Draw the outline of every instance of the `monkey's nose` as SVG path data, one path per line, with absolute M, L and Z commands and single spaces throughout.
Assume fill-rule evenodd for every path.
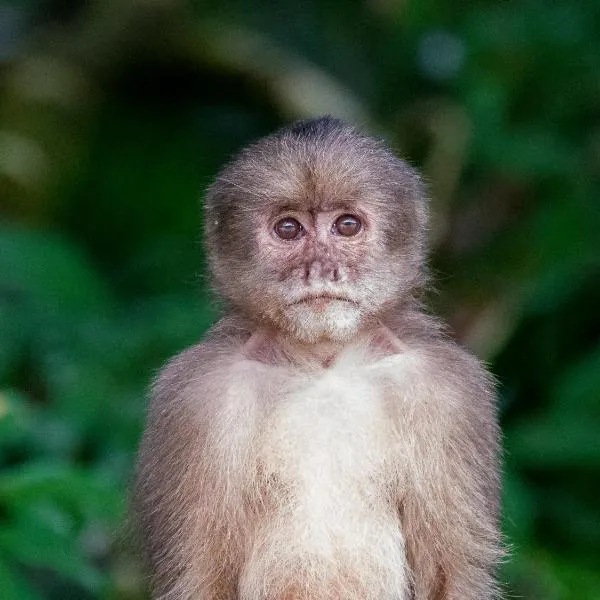
M 322 261 L 312 261 L 305 264 L 304 278 L 306 282 L 311 283 L 319 281 L 339 281 L 340 277 L 339 267 L 331 263 Z

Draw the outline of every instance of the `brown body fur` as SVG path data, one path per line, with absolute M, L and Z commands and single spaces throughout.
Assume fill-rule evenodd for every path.
M 140 455 L 135 501 L 152 573 L 154 598 L 177 600 L 488 600 L 498 596 L 493 574 L 500 555 L 498 528 L 498 434 L 494 394 L 490 380 L 478 361 L 443 336 L 436 321 L 422 312 L 415 298 L 423 282 L 425 202 L 416 173 L 377 142 L 332 119 L 296 124 L 252 146 L 222 172 L 207 198 L 206 231 L 210 261 L 217 288 L 229 302 L 229 311 L 201 343 L 172 360 L 156 382 Z M 288 213 L 308 224 L 305 238 L 284 243 L 270 236 L 272 219 Z M 329 238 L 328 224 L 340 211 L 360 214 L 365 228 L 356 239 Z M 342 290 L 348 302 L 301 303 L 301 309 L 290 308 L 316 289 L 320 295 Z

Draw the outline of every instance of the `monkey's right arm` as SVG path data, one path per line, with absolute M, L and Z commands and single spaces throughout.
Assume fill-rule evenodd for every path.
M 246 522 L 243 513 L 244 502 L 238 496 L 243 488 L 234 469 L 227 469 L 224 477 L 222 465 L 234 466 L 244 460 L 245 442 L 240 438 L 237 445 L 230 437 L 225 445 L 222 434 L 228 420 L 226 399 L 231 393 L 231 369 L 235 369 L 236 349 L 224 350 L 220 342 L 210 341 L 188 350 L 171 361 L 162 372 L 154 385 L 151 404 L 141 449 L 136 480 L 134 503 L 152 575 L 152 598 L 175 600 L 230 600 L 235 598 L 236 567 L 239 563 L 240 541 Z

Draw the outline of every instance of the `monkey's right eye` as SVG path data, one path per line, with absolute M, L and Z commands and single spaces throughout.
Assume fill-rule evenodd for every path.
M 287 217 L 280 220 L 275 224 L 274 229 L 277 236 L 285 240 L 294 240 L 299 238 L 303 234 L 304 229 L 300 222 L 295 219 L 290 217 Z

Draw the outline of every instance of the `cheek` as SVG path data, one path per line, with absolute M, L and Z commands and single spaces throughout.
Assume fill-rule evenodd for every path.
M 420 224 L 421 220 L 417 211 L 412 206 L 410 211 L 407 207 L 402 207 L 398 213 L 388 215 L 383 233 L 385 247 L 388 252 L 393 253 L 404 252 L 408 248 L 412 247 L 420 234 L 423 228 Z
M 389 254 L 383 253 L 375 256 L 366 257 L 355 265 L 353 272 L 354 277 L 350 283 L 354 288 L 357 294 L 369 308 L 374 309 L 396 298 L 402 287 L 402 278 L 399 274 L 396 265 L 397 259 Z
M 259 250 L 261 241 L 258 236 L 253 233 L 257 231 L 257 225 L 252 218 L 244 218 L 235 210 L 223 211 L 219 216 L 215 232 L 212 238 L 217 246 L 218 252 L 220 257 L 224 257 L 225 261 L 232 261 L 236 262 L 247 261 L 249 257 L 254 256 Z
M 279 242 L 271 235 L 269 231 L 261 230 L 256 238 L 256 253 L 253 257 L 251 267 L 255 270 L 275 280 L 283 278 L 284 275 L 295 269 L 299 268 L 306 254 L 306 245 L 302 240 L 291 242 Z

